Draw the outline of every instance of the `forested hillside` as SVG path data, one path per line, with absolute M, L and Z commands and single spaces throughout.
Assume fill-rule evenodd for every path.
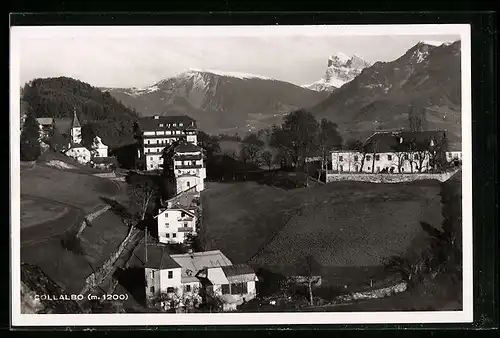
M 36 79 L 26 84 L 22 89 L 21 96 L 28 106 L 28 111 L 33 112 L 36 117 L 72 118 L 74 108 L 82 124 L 82 134 L 87 135 L 99 135 L 104 143 L 112 147 L 133 141 L 132 132 L 133 123 L 137 117 L 137 113 L 132 109 L 126 107 L 114 98 L 110 94 L 88 84 L 72 78 L 64 77 Z

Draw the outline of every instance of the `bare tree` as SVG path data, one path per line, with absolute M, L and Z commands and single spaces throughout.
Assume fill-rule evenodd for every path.
M 306 285 L 308 289 L 309 299 L 310 306 L 314 305 L 313 292 L 313 286 L 319 282 L 319 276 L 314 276 L 313 273 L 317 265 L 317 263 L 312 255 L 308 254 L 310 255 L 305 256 L 304 261 L 303 259 L 303 264 L 300 269 L 299 272 Z
M 157 190 L 155 186 L 151 181 L 147 180 L 142 180 L 139 182 L 135 183 L 130 186 L 128 192 L 129 196 L 129 200 L 133 209 L 135 209 L 137 215 L 140 221 L 144 220 L 151 204 L 155 199 L 157 195 Z
M 268 150 L 266 150 L 262 152 L 261 155 L 262 162 L 267 165 L 269 170 L 271 170 L 273 157 L 271 152 Z

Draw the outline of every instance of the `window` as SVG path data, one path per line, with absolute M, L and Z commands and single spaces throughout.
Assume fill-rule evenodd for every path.
M 355 167 L 355 171 L 358 172 L 359 171 L 359 167 L 357 164 Z
M 235 295 L 240 294 L 244 294 L 248 293 L 247 287 L 247 283 L 245 282 L 243 283 L 237 283 L 231 284 L 231 294 Z
M 183 127 L 183 123 L 179 123 L 179 127 Z
M 366 168 L 370 171 L 371 169 L 371 167 Z
M 154 278 L 155 272 L 153 269 L 151 272 L 151 278 Z
M 167 287 L 167 293 L 174 293 L 175 291 L 174 287 Z
M 366 158 L 367 161 L 370 161 L 371 160 L 371 156 L 369 155 L 367 155 Z
M 147 140 L 147 144 L 150 144 L 150 140 Z
M 181 218 L 185 217 L 186 215 L 186 213 L 185 212 L 181 212 Z
M 342 162 L 343 161 L 343 157 L 341 154 L 339 157 L 339 161 Z
M 176 233 L 173 233 L 172 236 L 174 238 L 176 238 Z
M 402 172 L 404 172 L 404 168 L 402 166 L 401 171 Z
M 152 157 L 150 157 L 151 162 L 154 158 Z
M 186 183 L 188 188 L 189 186 L 190 188 L 190 182 L 189 181 Z
M 186 222 L 184 222 L 184 227 L 188 227 L 188 223 Z
M 168 233 L 166 233 L 165 236 L 166 238 L 170 238 L 170 234 Z
M 164 125 L 165 124 L 161 123 L 160 122 L 159 127 L 163 127 Z
M 377 173 L 380 172 L 380 167 L 378 166 L 377 165 L 376 170 Z
M 375 155 L 375 160 L 378 161 L 380 160 L 380 155 L 376 154 L 378 155 Z
M 150 164 L 150 168 L 153 168 L 153 164 Z
M 154 293 L 155 289 L 154 286 L 151 286 L 150 288 L 150 292 L 153 293 Z
M 173 277 L 173 271 L 168 271 L 168 279 L 172 279 Z
M 392 155 L 387 155 L 388 160 L 391 161 L 392 159 Z
M 191 292 L 191 285 L 186 285 L 185 290 L 187 292 Z
M 354 161 L 358 161 L 358 157 L 356 154 L 354 157 Z
M 222 290 L 222 294 L 230 294 L 230 291 L 229 284 L 222 284 L 221 288 Z

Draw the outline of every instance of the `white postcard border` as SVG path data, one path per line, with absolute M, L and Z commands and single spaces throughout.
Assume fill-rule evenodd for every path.
M 471 59 L 470 24 L 431 24 L 429 25 L 372 25 L 300 26 L 232 26 L 230 30 L 225 26 L 58 26 L 32 27 L 10 27 L 10 139 L 11 149 L 10 153 L 11 225 L 11 318 L 13 326 L 131 326 L 190 325 L 275 325 L 310 324 L 353 324 L 456 323 L 473 322 L 472 237 L 472 170 Z M 237 36 L 288 36 L 292 35 L 307 36 L 329 35 L 333 36 L 346 35 L 442 35 L 453 34 L 460 35 L 462 52 L 462 142 L 463 164 L 462 170 L 463 214 L 463 311 L 395 312 L 328 312 L 300 313 L 228 313 L 206 314 L 21 314 L 20 233 L 20 160 L 19 148 L 20 108 L 19 102 L 20 92 L 20 68 L 19 61 L 21 39 L 96 36 L 120 37 L 130 37 L 145 36 L 149 37 L 202 36 L 220 37 Z

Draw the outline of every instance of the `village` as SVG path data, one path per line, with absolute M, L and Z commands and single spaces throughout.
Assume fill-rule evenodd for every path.
M 168 188 L 158 195 L 152 191 L 156 189 L 149 183 L 140 184 L 136 194 L 140 195 L 146 206 L 152 205 L 153 210 L 152 217 L 145 229 L 143 239 L 135 240 L 130 236 L 134 252 L 128 264 L 139 268 L 147 307 L 165 312 L 195 312 L 205 309 L 212 311 L 235 311 L 258 297 L 259 283 L 258 273 L 245 261 L 231 261 L 219 247 L 205 250 L 200 246 L 198 236 L 203 226 L 203 213 L 202 196 L 206 191 L 207 165 L 206 150 L 199 144 L 197 122 L 186 115 L 155 115 L 139 118 L 133 126 L 136 148 L 134 169 L 129 170 L 129 175 L 159 178 Z M 400 131 L 376 132 L 363 142 L 353 145 L 351 149 L 329 150 L 327 159 L 310 157 L 305 162 L 318 164 L 319 180 L 307 175 L 305 186 L 312 180 L 324 184 L 343 180 L 373 182 L 402 182 L 433 179 L 445 181 L 459 169 L 462 158 L 460 149 L 450 149 L 445 142 L 445 130 L 433 131 Z M 40 143 L 49 138 L 55 130 L 68 137 L 69 142 L 58 151 L 81 164 L 114 174 L 120 171 L 117 159 L 109 154 L 108 148 L 96 134 L 91 144 L 82 145 L 82 127 L 75 109 L 71 119 L 37 118 L 40 129 Z M 321 285 L 321 276 L 310 274 L 288 276 L 287 283 L 301 285 L 309 289 L 311 305 L 313 301 L 312 287 Z M 448 169 L 438 173 L 434 170 L 439 156 L 443 156 Z M 106 277 L 99 279 L 93 274 L 95 289 Z M 277 301 L 273 298 L 266 303 L 274 306 Z

